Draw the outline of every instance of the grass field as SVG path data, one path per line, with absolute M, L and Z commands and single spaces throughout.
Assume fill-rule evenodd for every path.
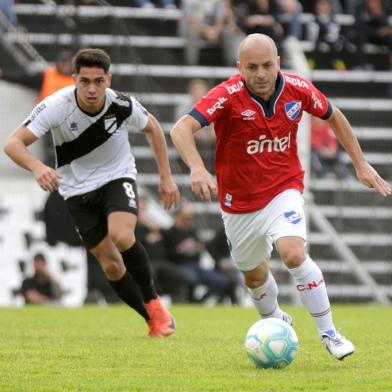
M 0 391 L 114 391 L 199 391 L 277 392 L 290 391 L 332 391 L 337 392 L 356 391 L 392 391 L 392 310 L 387 308 L 364 306 L 334 306 L 335 322 L 355 344 L 357 353 L 341 362 L 336 360 L 327 353 L 316 336 L 313 322 L 303 308 L 284 307 L 294 316 L 294 326 L 300 341 L 299 351 L 294 361 L 289 367 L 280 370 L 255 368 L 247 358 L 243 345 L 244 336 L 248 328 L 257 318 L 255 310 L 235 307 L 225 307 L 173 306 L 171 310 L 177 321 L 178 330 L 176 334 L 166 339 L 151 339 L 146 337 L 146 328 L 143 320 L 125 306 L 102 307 L 86 307 L 73 309 L 28 307 L 20 309 L 0 309 Z

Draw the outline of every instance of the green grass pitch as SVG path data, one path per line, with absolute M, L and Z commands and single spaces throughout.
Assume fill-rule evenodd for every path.
M 372 306 L 333 306 L 335 323 L 355 343 L 356 353 L 342 361 L 337 361 L 328 354 L 318 339 L 313 322 L 304 309 L 299 307 L 283 307 L 294 316 L 294 326 L 300 341 L 299 352 L 291 365 L 281 370 L 270 369 L 264 370 L 255 368 L 246 356 L 243 346 L 244 337 L 251 324 L 257 320 L 256 310 L 236 307 L 212 307 L 177 305 L 170 308 L 176 319 L 178 328 L 176 334 L 166 339 L 151 339 L 146 337 L 146 327 L 143 320 L 125 306 L 70 308 L 29 307 L 18 309 L 0 308 L 0 391 L 24 392 L 45 391 L 49 392 L 64 391 L 125 391 L 129 392 L 140 391 L 193 391 L 284 392 L 301 391 L 310 392 L 331 391 L 335 392 L 360 391 L 392 392 L 392 309 Z

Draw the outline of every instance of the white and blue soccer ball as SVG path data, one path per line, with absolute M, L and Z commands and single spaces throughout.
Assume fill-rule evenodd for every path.
M 298 338 L 294 329 L 288 324 L 281 319 L 273 318 L 267 318 L 258 321 L 251 326 L 245 338 L 245 344 L 246 352 L 251 361 L 257 366 L 261 368 L 283 368 L 290 364 L 293 360 L 298 350 L 299 345 Z

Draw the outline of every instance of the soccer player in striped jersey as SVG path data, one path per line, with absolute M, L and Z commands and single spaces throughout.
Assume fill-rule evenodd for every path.
M 84 244 L 99 262 L 110 283 L 121 299 L 140 314 L 148 324 L 148 335 L 152 337 L 169 336 L 175 331 L 175 324 L 172 317 L 162 304 L 156 292 L 146 251 L 134 235 L 138 209 L 135 160 L 132 154 L 127 132 L 144 132 L 150 144 L 156 160 L 160 176 L 159 193 L 163 205 L 166 209 L 178 204 L 179 191 L 172 177 L 168 158 L 167 147 L 162 129 L 155 117 L 151 114 L 133 97 L 124 95 L 110 88 L 111 78 L 109 71 L 111 60 L 108 54 L 101 49 L 81 49 L 74 57 L 74 76 L 75 86 L 66 87 L 48 97 L 38 104 L 24 122 L 5 141 L 5 151 L 18 165 L 30 171 L 42 189 L 49 192 L 56 190 L 64 197 Z M 56 168 L 50 168 L 26 148 L 47 132 L 51 132 L 56 154 Z
M 280 309 L 277 301 L 278 287 L 268 267 L 268 263 L 274 243 L 288 271 L 294 279 L 299 297 L 315 321 L 319 335 L 329 352 L 339 360 L 355 352 L 353 344 L 338 333 L 334 325 L 327 291 L 321 270 L 305 250 L 306 230 L 302 196 L 304 174 L 298 155 L 296 137 L 299 123 L 304 111 L 328 121 L 335 134 L 351 158 L 358 178 L 364 185 L 375 189 L 383 196 L 391 195 L 391 188 L 367 162 L 348 121 L 339 109 L 332 106 L 326 97 L 311 82 L 293 74 L 287 74 L 280 71 L 280 61 L 274 41 L 266 35 L 252 33 L 243 40 L 239 49 L 238 74 L 211 89 L 208 94 L 199 101 L 189 113 L 178 120 L 171 131 L 172 140 L 190 170 L 192 191 L 208 203 L 215 194 L 219 199 L 226 233 L 234 262 L 242 272 L 254 304 L 262 317 L 276 317 L 292 323 L 291 316 Z M 213 123 L 216 135 L 216 157 L 215 164 L 217 183 L 206 169 L 194 141 L 194 133 L 204 126 Z

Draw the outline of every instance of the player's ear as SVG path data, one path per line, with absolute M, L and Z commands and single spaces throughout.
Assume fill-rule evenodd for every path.
M 240 65 L 241 65 L 239 60 L 237 60 L 236 62 L 236 66 L 240 71 Z

